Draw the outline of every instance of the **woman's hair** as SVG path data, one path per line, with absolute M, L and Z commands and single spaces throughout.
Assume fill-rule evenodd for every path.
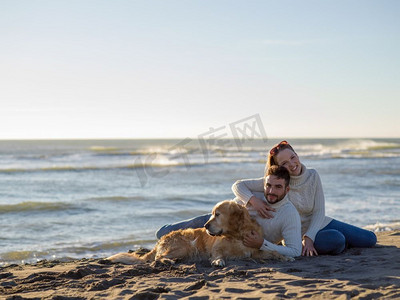
M 288 149 L 292 150 L 295 154 L 297 154 L 296 153 L 290 144 L 286 141 L 282 141 L 278 144 L 277 144 L 273 147 L 271 149 L 268 154 L 267 162 L 266 166 L 266 170 L 268 170 L 271 166 L 278 165 L 275 159 L 275 157 L 281 150 Z
M 286 168 L 281 166 L 274 165 L 269 168 L 268 169 L 265 175 L 265 177 L 272 175 L 276 176 L 279 179 L 284 179 L 285 181 L 285 186 L 286 188 L 289 184 L 290 180 L 290 176 L 289 172 Z

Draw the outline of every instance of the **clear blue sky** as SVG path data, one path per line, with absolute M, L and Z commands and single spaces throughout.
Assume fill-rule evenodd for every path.
M 237 120 L 259 113 L 269 137 L 400 137 L 400 0 L 319 1 L 183 0 L 179 1 L 87 0 L 36 1 L 0 0 L 0 129 L 0 139 L 13 138 L 126 138 L 193 137 L 206 131 L 211 127 L 225 126 Z

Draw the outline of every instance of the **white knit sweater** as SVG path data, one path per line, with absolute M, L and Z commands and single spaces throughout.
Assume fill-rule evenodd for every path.
M 301 240 L 300 217 L 294 205 L 289 200 L 287 195 L 285 198 L 278 202 L 273 204 L 268 204 L 276 210 L 275 212 L 271 212 L 274 217 L 269 219 L 262 218 L 249 202 L 247 208 L 250 214 L 261 226 L 263 230 L 264 240 L 263 244 L 259 250 L 273 250 L 278 252 L 283 255 L 291 257 L 296 257 L 301 255 L 302 245 Z M 264 193 L 255 192 L 256 197 L 266 201 Z M 238 203 L 243 205 L 244 203 L 238 198 L 234 198 Z M 283 240 L 285 246 L 276 245 Z
M 301 221 L 301 234 L 310 238 L 314 241 L 318 231 L 328 225 L 332 219 L 332 218 L 325 216 L 325 201 L 321 181 L 317 171 L 313 169 L 308 169 L 302 164 L 302 173 L 298 176 L 291 176 L 289 187 L 290 189 L 288 196 L 289 200 L 293 203 L 300 215 Z M 252 179 L 240 180 L 234 183 L 232 190 L 236 196 L 242 201 L 247 204 L 249 200 L 252 196 L 256 196 L 253 192 L 263 192 L 264 188 L 264 178 L 259 178 L 257 179 Z

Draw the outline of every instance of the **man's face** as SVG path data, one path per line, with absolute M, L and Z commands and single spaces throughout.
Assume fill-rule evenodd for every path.
M 268 202 L 273 203 L 271 204 L 276 203 L 282 200 L 285 196 L 289 190 L 289 186 L 285 186 L 285 180 L 283 179 L 278 178 L 274 175 L 270 175 L 266 177 L 264 190 L 264 194 Z

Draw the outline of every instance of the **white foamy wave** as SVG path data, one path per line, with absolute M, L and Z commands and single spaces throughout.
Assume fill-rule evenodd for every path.
M 376 224 L 372 225 L 368 225 L 364 227 L 366 229 L 374 232 L 391 231 L 400 230 L 400 222 L 387 223 L 383 223 L 377 222 Z
M 400 157 L 400 144 L 393 142 L 379 141 L 368 139 L 353 139 L 349 140 L 341 140 L 330 143 L 321 144 L 323 143 L 296 145 L 295 149 L 299 155 L 303 157 L 314 158 L 365 158 L 396 157 Z

